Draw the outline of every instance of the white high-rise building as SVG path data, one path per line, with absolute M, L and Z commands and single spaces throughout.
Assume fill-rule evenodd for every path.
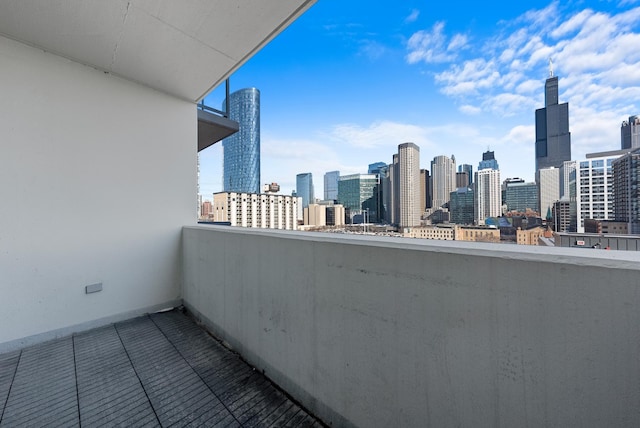
M 536 182 L 538 186 L 539 202 L 539 208 L 540 216 L 544 219 L 552 215 L 553 204 L 560 199 L 560 169 L 555 167 L 550 167 L 546 168 L 540 169 L 536 172 Z
M 560 169 L 560 186 L 559 190 L 560 194 L 560 199 L 565 198 L 570 198 L 570 193 L 571 173 L 576 170 L 576 161 L 564 161 Z
M 577 162 L 576 193 L 576 206 L 577 228 L 577 233 L 584 233 L 584 219 L 610 220 L 614 219 L 613 173 L 612 168 L 612 162 L 630 150 L 619 150 L 615 151 L 587 154 L 585 159 Z
M 450 158 L 446 156 L 436 156 L 431 163 L 431 168 L 432 196 L 433 200 L 432 204 L 432 208 L 437 209 L 448 203 L 450 199 L 450 193 L 456 190 L 456 170 L 455 159 L 454 157 Z
M 477 225 L 484 225 L 487 217 L 499 217 L 501 214 L 501 190 L 500 171 L 496 169 L 487 168 L 479 170 L 475 173 L 474 188 L 474 196 L 475 200 L 474 207 L 475 221 Z
M 297 230 L 298 219 L 303 220 L 298 215 L 298 206 L 302 204 L 300 197 L 276 194 L 237 193 L 233 192 L 221 192 L 213 194 L 213 222 L 228 222 L 232 226 L 276 229 Z
M 399 203 L 399 227 L 411 227 L 420 225 L 422 210 L 420 206 L 421 197 L 420 196 L 420 151 L 418 146 L 413 143 L 406 143 L 398 145 L 399 189 L 398 199 Z

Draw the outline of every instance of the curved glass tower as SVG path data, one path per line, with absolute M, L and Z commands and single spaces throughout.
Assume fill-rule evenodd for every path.
M 223 140 L 223 191 L 230 192 L 260 193 L 260 91 L 255 88 L 247 88 L 229 94 L 229 118 L 239 123 L 239 131 Z

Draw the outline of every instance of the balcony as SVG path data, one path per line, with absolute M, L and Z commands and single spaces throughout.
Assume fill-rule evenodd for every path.
M 414 240 L 360 236 L 337 236 L 302 232 L 257 230 L 219 226 L 185 226 L 182 235 L 182 288 L 179 302 L 215 336 L 330 426 L 637 426 L 640 421 L 637 403 L 640 396 L 639 379 L 640 270 L 635 253 L 603 251 L 580 252 L 561 248 L 516 248 L 489 244 Z M 20 363 L 29 366 L 40 359 L 59 371 L 68 382 L 75 356 L 78 402 L 87 404 L 87 422 L 113 417 L 110 396 L 95 385 L 104 378 L 125 389 L 140 421 L 154 421 L 152 408 L 163 426 L 213 414 L 242 425 L 270 413 L 257 406 L 253 413 L 242 413 L 265 400 L 286 401 L 279 391 L 247 368 L 242 368 L 231 394 L 215 373 L 222 361 L 238 361 L 234 354 L 215 358 L 207 354 L 222 348 L 185 317 L 174 311 L 119 322 L 85 332 L 80 324 L 73 336 L 24 348 Z M 0 397 L 6 405 L 1 425 L 11 426 L 13 403 L 26 395 L 31 381 L 17 373 L 10 392 L 6 384 L 16 366 L 18 351 L 0 355 Z M 75 387 L 71 383 L 62 390 L 42 388 L 44 409 L 69 411 L 59 396 Z M 200 388 L 215 398 L 199 407 L 188 397 Z M 307 425 L 320 424 L 293 403 L 287 406 Z M 49 348 L 62 348 L 67 354 L 67 363 L 47 358 Z M 166 378 L 184 381 L 190 375 L 197 385 L 168 387 Z M 177 396 L 165 412 L 158 404 L 168 394 Z M 248 404 L 235 416 L 233 403 Z M 53 371 L 48 368 L 30 375 L 36 378 Z M 166 362 L 178 360 L 179 366 L 165 369 Z M 256 390 L 254 384 L 267 385 L 268 391 Z M 174 391 L 187 388 L 187 399 Z M 68 416 L 73 419 L 79 414 L 75 409 Z M 68 394 L 72 405 L 77 394 Z M 207 341 L 204 351 L 196 346 Z

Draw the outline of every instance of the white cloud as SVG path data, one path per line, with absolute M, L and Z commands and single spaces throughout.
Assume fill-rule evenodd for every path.
M 459 108 L 459 111 L 467 115 L 477 115 L 481 113 L 482 109 L 479 107 L 474 106 L 470 105 L 466 104 L 468 105 L 464 105 Z
M 407 23 L 411 23 L 416 22 L 420 14 L 420 11 L 417 9 L 413 9 L 410 14 L 410 15 L 405 18 L 404 22 Z
M 430 31 L 421 30 L 413 34 L 409 39 L 407 45 L 409 52 L 406 57 L 408 64 L 414 64 L 419 62 L 432 63 L 440 63 L 453 61 L 457 58 L 459 51 L 465 48 L 468 41 L 467 37 L 461 34 L 455 34 L 448 40 L 444 33 L 445 23 L 441 21 L 434 24 Z
M 335 141 L 342 142 L 353 147 L 370 149 L 376 147 L 382 147 L 392 145 L 396 145 L 400 142 L 413 142 L 418 145 L 428 146 L 431 143 L 427 137 L 427 132 L 424 128 L 415 125 L 386 121 L 381 121 L 370 124 L 367 128 L 354 124 L 342 124 L 334 126 L 330 132 L 328 137 Z
M 568 20 L 563 23 L 558 27 L 551 32 L 551 36 L 555 38 L 559 38 L 568 34 L 579 30 L 589 18 L 593 15 L 593 11 L 587 9 L 575 15 Z

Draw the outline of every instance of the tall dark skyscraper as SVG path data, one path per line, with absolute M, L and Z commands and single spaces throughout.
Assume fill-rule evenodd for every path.
M 535 111 L 535 128 L 536 140 L 535 145 L 536 167 L 536 171 L 543 168 L 554 167 L 558 168 L 562 166 L 563 162 L 571 160 L 571 138 L 569 130 L 569 108 L 568 103 L 558 104 L 558 80 L 557 76 L 553 76 L 553 71 L 550 67 L 550 77 L 546 80 L 545 87 L 545 107 Z
M 239 122 L 239 131 L 223 140 L 223 191 L 228 192 L 260 193 L 260 91 L 255 88 L 247 88 L 232 93 L 229 97 L 229 118 Z
M 634 116 L 630 116 L 628 121 L 623 121 L 621 128 L 621 149 L 640 148 L 640 116 L 636 115 Z

